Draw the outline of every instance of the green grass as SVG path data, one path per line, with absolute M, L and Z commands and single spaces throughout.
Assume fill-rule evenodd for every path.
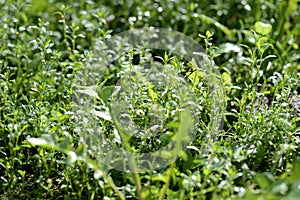
M 300 195 L 300 157 L 299 153 L 300 133 L 300 72 L 300 26 L 299 0 L 277 1 L 198 1 L 156 1 L 152 0 L 106 1 L 3 0 L 0 5 L 0 199 L 260 199 L 297 199 Z M 193 72 L 190 63 L 186 63 L 180 57 L 158 50 L 136 49 L 115 62 L 108 68 L 100 66 L 101 73 L 95 91 L 99 95 L 91 101 L 99 112 L 95 127 L 101 127 L 102 133 L 95 136 L 87 134 L 94 143 L 88 143 L 98 148 L 99 137 L 112 139 L 111 145 L 127 148 L 135 152 L 150 152 L 166 145 L 180 132 L 180 115 L 173 111 L 180 108 L 180 98 L 176 98 L 176 83 L 174 88 L 141 80 L 136 80 L 145 83 L 142 87 L 136 88 L 136 96 L 130 99 L 119 100 L 111 98 L 111 90 L 126 73 L 139 63 L 159 63 L 165 67 L 169 67 L 184 78 L 193 92 L 198 119 L 194 139 L 181 157 L 164 168 L 138 174 L 111 169 L 97 161 L 97 153 L 88 151 L 86 142 L 81 139 L 83 135 L 76 113 L 75 88 L 84 88 L 94 75 L 84 80 L 79 79 L 86 68 L 98 55 L 99 42 L 123 31 L 149 26 L 169 28 L 183 33 L 199 43 L 217 66 L 223 81 L 226 105 L 223 128 L 214 133 L 214 143 L 208 143 L 213 99 L 212 101 L 203 71 Z M 168 114 L 158 135 L 152 135 L 148 133 L 132 136 L 122 134 L 121 125 L 106 117 L 118 103 L 132 109 L 125 110 L 133 120 L 133 126 L 151 127 L 151 119 L 147 109 L 154 105 Z M 122 84 L 127 85 L 126 79 Z

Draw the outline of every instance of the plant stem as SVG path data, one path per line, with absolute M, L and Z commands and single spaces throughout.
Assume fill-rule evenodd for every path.
M 173 174 L 174 164 L 176 162 L 172 162 L 174 163 L 171 163 L 169 168 L 167 172 L 166 171 L 167 175 L 167 180 L 160 193 L 159 200 L 163 200 L 166 192 L 167 192 L 168 187 L 169 188 L 172 172 Z

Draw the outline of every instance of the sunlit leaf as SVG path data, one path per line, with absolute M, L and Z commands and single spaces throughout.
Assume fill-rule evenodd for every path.
M 105 120 L 109 120 L 110 121 L 112 119 L 109 113 L 107 112 L 99 111 L 95 110 L 91 110 L 90 112 L 99 117 Z
M 74 151 L 70 151 L 68 152 L 69 158 L 68 159 L 68 163 L 71 164 L 75 163 L 77 160 L 77 156 L 75 152 Z
M 48 143 L 45 139 L 41 138 L 27 138 L 27 141 L 32 144 L 35 145 L 44 145 Z
M 264 35 L 265 35 L 269 34 L 272 30 L 272 25 L 267 23 L 260 22 L 256 22 L 254 25 L 254 30 L 258 33 Z

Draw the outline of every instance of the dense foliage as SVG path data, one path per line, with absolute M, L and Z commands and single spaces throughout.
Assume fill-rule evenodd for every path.
M 300 96 L 299 92 L 300 80 L 300 8 L 298 0 L 239 1 L 235 0 L 228 1 L 216 0 L 212 1 L 154 0 L 102 1 L 8 0 L 0 0 L 0 199 L 168 199 L 297 199 L 300 195 L 300 156 L 299 152 L 300 134 Z M 205 48 L 206 52 L 215 63 L 222 77 L 226 95 L 226 106 L 223 129 L 216 133 L 216 141 L 205 151 L 200 151 L 204 142 L 206 125 L 210 119 L 209 112 L 210 99 L 203 95 L 207 90 L 205 83 L 201 83 L 203 74 L 195 78 L 180 59 L 161 51 L 149 52 L 145 50 L 129 58 L 129 65 L 151 56 L 164 64 L 172 66 L 186 77 L 191 85 L 198 85 L 195 90 L 196 102 L 202 112 L 198 126 L 205 131 L 196 133 L 196 138 L 182 157 L 165 168 L 146 173 L 134 174 L 106 168 L 89 154 L 74 121 L 74 108 L 73 89 L 77 82 L 77 76 L 92 57 L 98 42 L 128 29 L 150 26 L 169 28 L 183 33 L 195 40 Z M 106 136 L 114 138 L 114 123 L 106 116 L 110 101 L 103 94 L 104 88 L 108 89 L 115 85 L 127 66 L 116 63 L 114 67 L 107 68 L 100 77 L 97 102 L 98 108 L 103 111 L 99 116 L 99 126 L 103 128 Z M 144 104 L 132 104 L 131 118 L 138 119 L 136 123 L 148 123 L 147 118 L 139 115 L 134 109 L 142 110 L 154 103 L 169 110 L 176 109 L 177 102 L 163 97 L 154 86 L 146 85 L 140 91 Z M 155 150 L 170 138 L 155 135 L 147 137 L 135 137 L 129 141 L 130 145 L 140 151 L 148 151 Z M 169 114 L 168 121 L 177 116 Z M 153 101 L 158 97 L 161 101 Z

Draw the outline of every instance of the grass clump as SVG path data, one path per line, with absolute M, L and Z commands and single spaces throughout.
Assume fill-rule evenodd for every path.
M 300 163 L 299 158 L 300 128 L 299 60 L 300 18 L 299 1 L 212 1 L 155 1 L 151 0 L 137 1 L 65 1 L 5 0 L 0 3 L 0 199 L 179 199 L 296 199 L 300 194 Z M 123 144 L 114 120 L 110 118 L 111 106 L 117 106 L 120 101 L 109 98 L 113 88 L 120 83 L 120 79 L 132 68 L 142 63 L 158 63 L 171 68 L 184 78 L 193 92 L 199 122 L 196 127 L 195 138 L 188 146 L 180 158 L 164 168 L 138 174 L 111 169 L 97 162 L 97 156 L 86 149 L 86 142 L 81 139 L 82 134 L 76 123 L 76 103 L 74 96 L 79 78 L 90 63 L 96 62 L 100 42 L 126 30 L 149 26 L 171 28 L 187 35 L 203 46 L 210 58 L 218 67 L 225 89 L 226 104 L 223 128 L 216 131 L 214 143 L 207 145 L 205 140 L 213 101 L 209 97 L 209 88 L 205 81 L 205 73 L 192 71 L 191 63 L 184 62 L 182 58 L 163 51 L 142 49 L 124 56 L 105 69 L 97 81 L 95 91 L 99 95 L 92 100 L 98 115 L 96 125 L 117 148 Z M 154 105 L 161 110 L 155 114 L 167 113 L 164 122 L 169 126 L 162 126 L 158 135 L 143 132 L 126 140 L 134 152 L 153 152 L 171 141 L 178 128 L 179 115 L 175 112 L 181 105 L 174 88 L 144 81 L 143 87 L 135 88 L 139 95 L 126 102 L 128 115 L 132 120 L 132 131 L 137 125 L 152 128 L 149 107 Z M 100 72 L 96 72 L 81 83 L 87 83 Z M 82 84 L 82 89 L 90 86 Z

